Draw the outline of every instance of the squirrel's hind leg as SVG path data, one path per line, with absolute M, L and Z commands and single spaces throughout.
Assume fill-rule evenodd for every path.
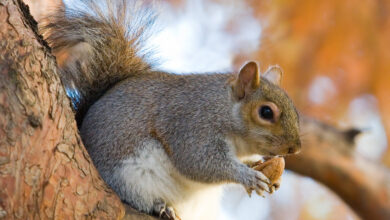
M 176 214 L 176 213 L 173 207 L 167 206 L 167 205 L 162 199 L 158 199 L 154 202 L 153 206 L 153 210 L 154 214 L 158 216 L 159 218 L 171 220 L 181 220 Z

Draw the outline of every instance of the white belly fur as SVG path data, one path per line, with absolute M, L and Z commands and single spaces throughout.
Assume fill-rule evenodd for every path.
M 148 206 L 152 207 L 154 202 L 157 198 L 161 198 L 169 205 L 175 208 L 178 214 L 183 220 L 196 219 L 217 219 L 218 212 L 220 208 L 219 204 L 222 192 L 222 186 L 218 185 L 206 184 L 195 182 L 186 178 L 178 172 L 169 159 L 160 143 L 152 139 L 144 142 L 143 146 L 138 147 L 134 155 L 123 161 L 123 167 L 115 172 L 116 177 L 121 178 L 125 186 L 128 196 L 132 196 L 134 192 L 142 197 Z

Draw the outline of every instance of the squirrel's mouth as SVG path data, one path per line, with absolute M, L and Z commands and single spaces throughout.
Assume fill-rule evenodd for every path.
M 266 158 L 272 158 L 278 156 L 282 155 L 280 153 L 276 153 L 266 150 L 261 154 L 261 155 Z
M 302 148 L 298 147 L 282 145 L 277 145 L 273 147 L 278 150 L 275 151 L 277 152 L 270 150 L 264 150 L 263 148 L 264 151 L 262 155 L 266 157 L 270 157 L 270 158 L 278 156 L 284 156 L 298 154 Z
M 271 158 L 277 156 L 277 155 L 271 152 L 268 153 L 270 154 L 266 156 L 269 156 Z

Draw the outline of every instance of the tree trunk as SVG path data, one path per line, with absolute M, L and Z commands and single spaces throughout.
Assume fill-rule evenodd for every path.
M 112 219 L 121 219 L 124 215 L 124 208 L 119 199 L 107 186 L 97 172 L 80 139 L 69 100 L 66 95 L 57 72 L 55 59 L 50 53 L 50 49 L 37 33 L 36 23 L 29 13 L 27 8 L 21 1 L 13 0 L 0 0 L 0 157 L 0 218 L 11 219 L 83 219 L 87 218 Z

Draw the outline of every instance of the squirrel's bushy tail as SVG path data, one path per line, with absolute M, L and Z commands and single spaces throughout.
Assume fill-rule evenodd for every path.
M 107 90 L 118 82 L 133 75 L 142 74 L 150 70 L 150 66 L 145 60 L 146 53 L 142 49 L 143 43 L 150 27 L 154 21 L 154 17 L 144 4 L 139 1 L 113 0 L 102 0 L 98 1 L 90 0 L 78 2 L 75 7 L 57 10 L 55 14 L 49 16 L 41 28 L 43 34 L 46 39 L 52 48 L 55 54 L 60 54 L 65 52 L 67 58 L 60 68 L 62 81 L 71 97 L 76 111 L 76 118 L 79 123 L 90 105 L 95 101 Z

